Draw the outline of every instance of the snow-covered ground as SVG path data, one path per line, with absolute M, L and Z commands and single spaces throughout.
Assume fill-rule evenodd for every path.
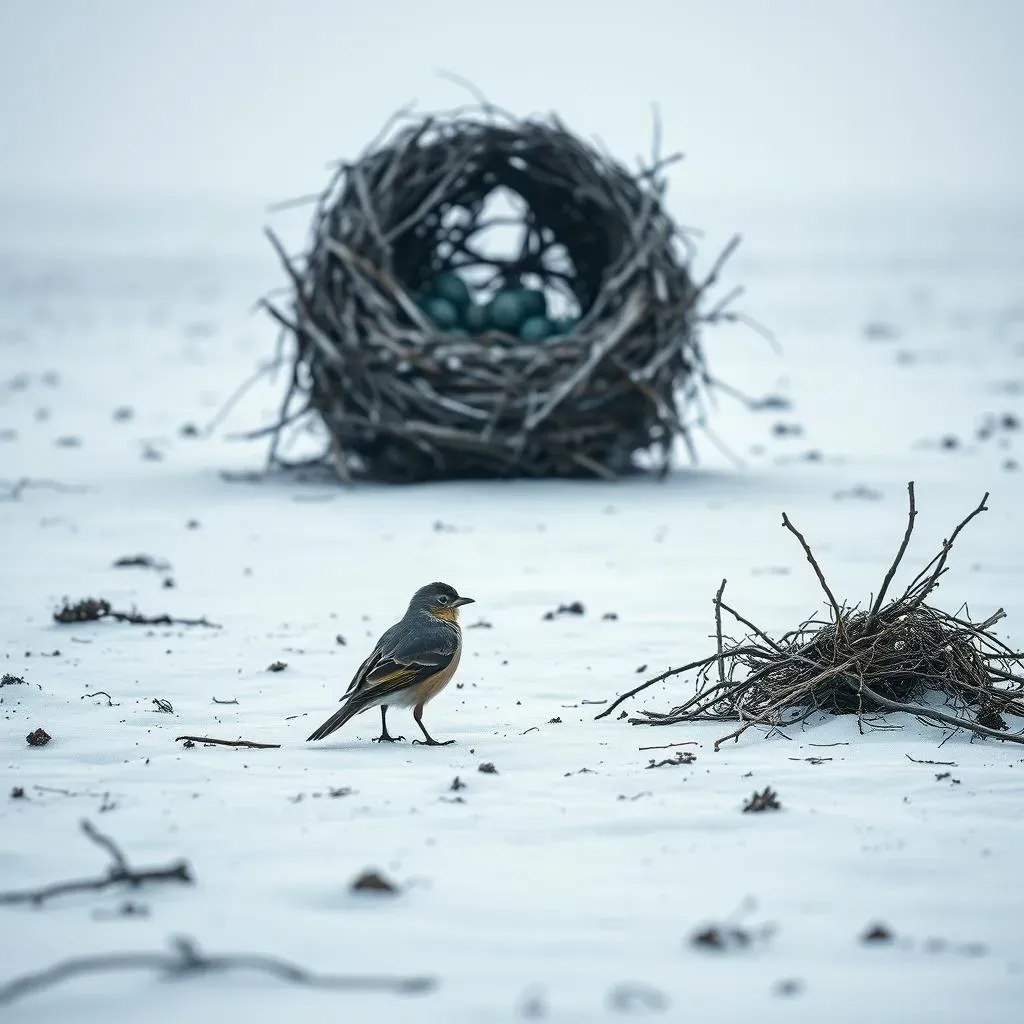
M 27 888 L 105 872 L 108 857 L 79 831 L 83 817 L 116 841 L 136 868 L 188 859 L 196 882 L 61 896 L 39 907 L 0 906 L 0 982 L 74 956 L 161 949 L 183 934 L 209 953 L 265 953 L 322 973 L 432 976 L 437 986 L 418 994 L 316 990 L 245 972 L 161 982 L 154 972 L 105 973 L 56 985 L 0 1008 L 3 1021 L 141 1022 L 298 1019 L 475 1022 L 523 1019 L 594 1022 L 630 1015 L 681 1021 L 1012 1021 L 1024 996 L 1021 944 L 1024 748 L 945 735 L 914 722 L 860 736 L 853 720 L 836 720 L 767 741 L 755 732 L 714 754 L 717 726 L 648 729 L 594 716 L 604 702 L 650 675 L 711 651 L 712 596 L 724 576 L 733 602 L 771 632 L 787 629 L 821 604 L 816 582 L 780 517 L 785 510 L 811 541 L 842 597 L 864 597 L 877 585 L 905 528 L 905 482 L 915 479 L 921 515 L 906 566 L 917 565 L 988 490 L 991 508 L 961 539 L 940 593 L 944 605 L 1008 611 L 1004 636 L 1024 642 L 1021 433 L 985 422 L 1024 415 L 1024 249 L 1020 211 L 972 209 L 693 210 L 686 219 L 714 223 L 703 259 L 736 227 L 748 236 L 727 277 L 749 287 L 745 308 L 777 334 L 782 355 L 741 327 L 707 334 L 708 357 L 716 375 L 753 395 L 784 394 L 790 412 L 752 412 L 723 396 L 714 431 L 747 465 L 739 470 L 705 441 L 701 468 L 682 467 L 665 483 L 505 483 L 397 488 L 225 479 L 221 472 L 259 469 L 264 449 L 225 437 L 271 418 L 277 385 L 258 388 L 212 438 L 182 436 L 182 425 L 204 426 L 239 382 L 273 350 L 274 329 L 250 304 L 280 279 L 253 214 L 173 213 L 163 222 L 59 217 L 43 236 L 31 211 L 6 209 L 0 269 L 0 479 L 31 483 L 0 502 L 0 670 L 26 680 L 0 689 L 0 890 Z M 362 656 L 418 585 L 437 578 L 474 597 L 458 681 L 428 709 L 427 724 L 449 747 L 371 744 L 379 719 L 367 714 L 322 744 L 303 740 L 332 710 Z M 55 624 L 50 614 L 63 598 L 105 597 L 118 608 L 210 619 L 221 629 Z M 718 922 L 756 933 L 748 948 L 709 952 L 690 943 L 695 932 Z M 281 744 L 280 749 L 183 748 L 187 733 Z M 689 742 L 694 764 L 648 768 L 654 745 Z M 627 706 L 665 709 L 690 685 L 677 678 Z M 394 895 L 349 892 L 353 879 L 373 868 L 400 887 Z M 768 784 L 779 792 L 780 813 L 741 814 L 743 800 Z M 113 568 L 116 558 L 147 553 L 169 569 Z M 586 614 L 545 620 L 546 611 L 578 599 Z M 860 936 L 880 922 L 896 941 L 866 946 Z M 412 738 L 412 717 L 392 711 L 391 725 Z M 53 736 L 42 748 L 25 744 L 37 727 Z M 865 336 L 870 323 L 892 325 L 890 337 Z

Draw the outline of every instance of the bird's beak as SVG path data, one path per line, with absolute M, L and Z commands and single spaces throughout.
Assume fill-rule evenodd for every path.
M 453 607 L 459 607 L 473 603 L 475 603 L 475 599 L 469 598 L 470 597 L 459 596 L 453 603 Z

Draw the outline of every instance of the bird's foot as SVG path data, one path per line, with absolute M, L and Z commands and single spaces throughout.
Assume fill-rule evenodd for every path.
M 385 743 L 383 742 L 391 743 L 405 740 L 405 736 L 393 736 L 387 733 L 383 733 L 381 736 L 373 738 L 372 742 Z
M 445 746 L 454 744 L 456 742 L 453 738 L 447 741 L 438 741 L 431 738 L 429 739 L 415 739 L 411 742 L 414 744 L 433 746 Z

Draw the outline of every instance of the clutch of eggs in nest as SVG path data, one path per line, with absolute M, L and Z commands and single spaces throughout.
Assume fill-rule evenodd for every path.
M 543 290 L 523 287 L 505 287 L 484 303 L 475 298 L 464 280 L 455 273 L 445 272 L 435 276 L 425 289 L 412 295 L 420 309 L 439 330 L 477 335 L 493 330 L 516 336 L 525 341 L 538 342 L 571 333 L 578 320 L 574 316 L 549 316 L 547 296 Z

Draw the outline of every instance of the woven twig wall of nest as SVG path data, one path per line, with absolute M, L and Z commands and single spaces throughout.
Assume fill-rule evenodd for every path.
M 935 555 L 897 597 L 885 600 L 909 544 L 917 515 L 915 488 L 910 482 L 908 519 L 904 538 L 876 594 L 865 608 L 838 601 L 807 540 L 784 514 L 783 526 L 797 538 L 827 600 L 825 616 L 815 616 L 776 639 L 724 602 L 725 580 L 715 597 L 717 652 L 648 680 L 619 697 L 596 718 L 604 718 L 625 701 L 662 680 L 697 671 L 697 692 L 668 712 L 643 711 L 629 719 L 632 724 L 661 725 L 703 721 L 734 722 L 737 727 L 715 742 L 715 749 L 757 725 L 770 733 L 798 726 L 820 715 L 856 715 L 861 726 L 895 728 L 890 715 L 901 712 L 940 728 L 1024 745 L 1024 654 L 1006 644 L 992 629 L 1006 615 L 1001 607 L 983 620 L 974 620 L 965 608 L 950 613 L 930 601 L 946 572 L 949 555 L 961 531 L 986 509 L 987 496 L 952 532 Z M 723 612 L 748 631 L 740 641 L 730 638 L 723 632 Z
M 279 444 L 283 430 L 326 427 L 323 455 L 345 480 L 359 477 L 397 482 L 480 477 L 620 476 L 640 462 L 666 472 L 674 440 L 704 423 L 706 390 L 712 385 L 698 335 L 704 323 L 740 318 L 726 309 L 738 289 L 709 309 L 701 302 L 738 239 L 733 240 L 702 282 L 691 276 L 692 244 L 664 210 L 665 169 L 674 158 L 659 159 L 633 173 L 552 118 L 519 120 L 489 106 L 442 115 L 398 115 L 357 161 L 341 166 L 316 205 L 309 252 L 292 260 L 268 231 L 290 277 L 288 308 L 264 302 L 291 342 L 291 378 L 279 422 L 265 432 L 274 436 L 270 460 L 286 466 Z M 488 253 L 484 236 L 505 232 L 511 252 Z M 511 197 L 506 215 L 490 213 L 497 195 Z

